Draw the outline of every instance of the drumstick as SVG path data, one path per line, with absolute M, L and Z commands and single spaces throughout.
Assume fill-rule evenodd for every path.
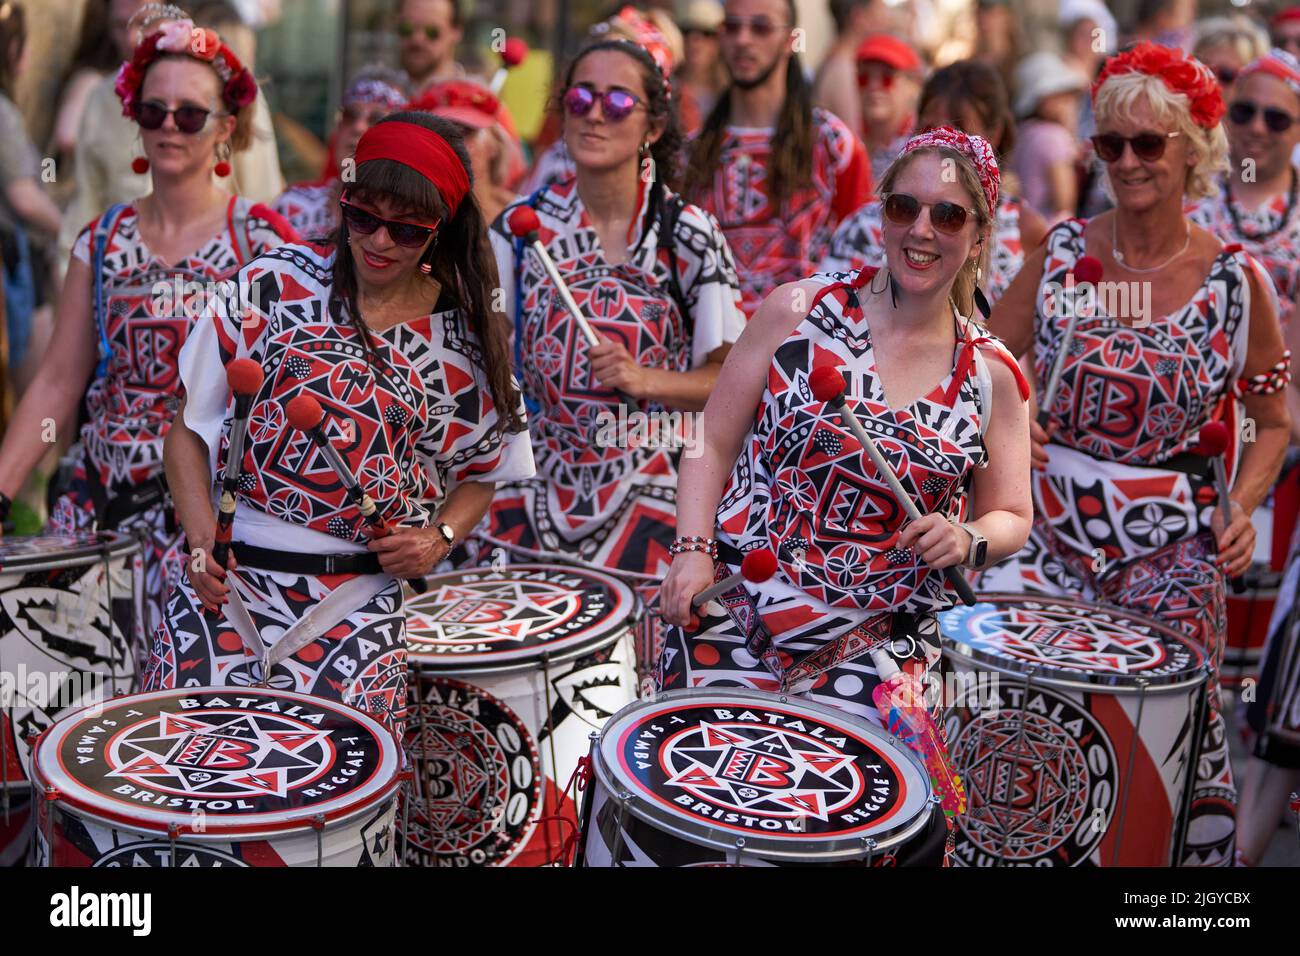
M 368 535 L 373 539 L 387 537 L 393 533 L 393 529 L 381 515 L 372 499 L 362 488 L 346 462 L 324 433 L 322 428 L 325 412 L 316 398 L 304 392 L 299 394 L 288 402 L 286 411 L 291 426 L 305 433 L 319 449 L 342 483 L 349 498 L 360 512 L 366 524 Z M 407 580 L 417 593 L 424 593 L 428 584 L 421 578 L 412 578 Z
M 922 515 L 877 447 L 845 400 L 843 376 L 836 367 L 829 365 L 815 367 L 809 377 L 809 384 L 815 397 L 820 401 L 824 401 L 837 411 L 867 453 L 871 460 L 910 519 L 914 521 L 920 519 Z M 943 569 L 945 576 L 955 589 L 963 603 L 973 606 L 976 602 L 975 595 L 958 566 L 950 566 Z
M 506 80 L 510 69 L 519 65 L 526 57 L 529 51 L 528 45 L 523 39 L 516 37 L 507 39 L 501 52 L 502 66 L 497 69 L 489 85 L 489 89 L 494 95 L 498 95 Z
M 581 311 L 539 236 L 540 223 L 536 210 L 526 204 L 517 207 L 509 216 L 507 222 L 511 233 L 531 246 L 538 256 L 560 299 L 579 326 L 590 346 L 596 346 L 602 341 Z M 640 407 L 637 400 L 621 390 L 616 391 L 621 402 L 632 407 Z
M 1220 421 L 1211 421 L 1204 424 L 1200 430 L 1198 443 L 1190 451 L 1211 458 L 1219 506 L 1223 519 L 1225 530 L 1230 523 L 1232 518 L 1228 484 L 1223 456 L 1229 446 L 1230 434 L 1226 425 Z M 1246 586 L 1244 581 L 1239 577 L 1228 578 L 1235 593 L 1242 593 Z
M 1065 357 L 1068 353 L 1074 336 L 1078 318 L 1075 293 L 1071 295 L 1069 312 L 1064 336 L 1053 362 L 1046 388 L 1040 397 L 1037 418 L 1038 424 L 1045 429 L 1050 418 L 1050 409 L 1059 385 L 1060 378 L 1063 371 Z M 1101 261 L 1092 256 L 1082 256 L 1075 264 L 1071 272 L 1079 284 L 1091 284 L 1100 280 L 1103 273 Z
M 777 560 L 774 552 L 769 549 L 756 549 L 745 554 L 739 571 L 731 574 L 701 591 L 693 597 L 691 603 L 693 608 L 699 608 L 745 581 L 752 583 L 761 583 L 771 578 L 777 570 Z M 699 621 L 693 617 L 689 630 L 694 630 Z
M 218 567 L 225 570 L 230 549 L 233 519 L 236 508 L 237 485 L 243 457 L 244 445 L 251 405 L 264 380 L 263 368 L 256 362 L 246 357 L 231 361 L 226 367 L 228 384 L 235 398 L 235 410 L 233 415 L 226 463 L 222 479 L 222 490 L 212 555 Z

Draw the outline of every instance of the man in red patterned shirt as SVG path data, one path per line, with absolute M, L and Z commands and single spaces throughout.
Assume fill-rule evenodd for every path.
M 720 47 L 731 81 L 692 144 L 684 189 L 687 198 L 717 217 L 739 268 L 745 315 L 752 315 L 765 296 L 777 286 L 814 273 L 838 221 L 865 202 L 871 191 L 870 163 L 866 151 L 852 131 L 836 116 L 812 105 L 811 88 L 797 55 L 804 34 L 795 27 L 794 0 L 727 0 Z

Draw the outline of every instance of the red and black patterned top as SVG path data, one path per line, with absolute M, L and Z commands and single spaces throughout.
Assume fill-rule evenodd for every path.
M 187 393 L 186 424 L 204 439 L 211 451 L 214 478 L 225 454 L 230 423 L 224 365 L 235 358 L 249 358 L 261 364 L 266 378 L 252 406 L 239 485 L 239 503 L 285 522 L 358 544 L 366 540 L 362 518 L 319 449 L 287 422 L 285 404 L 299 393 L 314 395 L 326 411 L 325 432 L 389 523 L 426 527 L 450 489 L 467 481 L 493 482 L 532 475 L 533 463 L 527 432 L 502 434 L 483 368 L 483 354 L 461 311 L 441 300 L 430 315 L 370 334 L 377 356 L 368 358 L 356 329 L 329 306 L 334 249 L 295 243 L 260 257 L 238 273 L 236 305 L 218 302 L 195 331 L 181 359 Z
M 752 316 L 762 301 L 776 286 L 811 275 L 826 253 L 836 223 L 866 202 L 871 190 L 870 158 L 859 140 L 841 120 L 823 109 L 813 108 L 814 146 L 810 185 L 794 193 L 780 209 L 773 207 L 768 197 L 766 171 L 772 153 L 774 129 L 728 127 L 710 189 L 689 199 L 717 218 L 738 265 L 745 315 Z
M 289 187 L 274 201 L 273 207 L 292 227 L 299 237 L 309 240 L 315 240 L 327 237 L 338 227 L 340 220 L 340 182 L 338 178 L 332 177 L 321 181 L 295 184 Z
M 110 496 L 163 473 L 163 440 L 174 416 L 174 405 L 180 394 L 179 355 L 197 316 L 201 314 L 217 282 L 230 276 L 249 259 L 298 238 L 280 216 L 263 205 L 232 197 L 228 207 L 226 228 L 178 263 L 166 263 L 148 249 L 139 234 L 136 210 L 129 205 L 122 213 L 107 240 L 101 277 L 104 287 L 105 330 L 110 348 L 107 374 L 91 383 L 87 395 L 88 420 L 80 433 L 88 468 L 98 468 L 100 481 Z M 90 265 L 92 232 L 100 222 L 98 217 L 79 233 L 72 256 Z

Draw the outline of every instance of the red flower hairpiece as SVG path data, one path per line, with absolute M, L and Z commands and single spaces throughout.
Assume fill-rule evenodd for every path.
M 1199 61 L 1188 57 L 1180 50 L 1149 42 L 1141 42 L 1128 50 L 1108 59 L 1092 86 L 1091 93 L 1094 103 L 1100 89 L 1111 77 L 1128 73 L 1138 73 L 1158 77 L 1171 92 L 1186 96 L 1189 102 L 1189 113 L 1194 123 L 1206 129 L 1211 129 L 1218 125 L 1226 111 L 1220 86 L 1212 71 Z
M 251 73 L 214 31 L 195 27 L 189 19 L 168 22 L 144 39 L 135 50 L 130 60 L 122 63 L 115 80 L 115 91 L 123 106 L 123 115 L 131 117 L 148 67 L 164 55 L 185 55 L 211 66 L 223 83 L 222 98 L 227 109 L 234 113 L 252 103 L 256 97 L 257 85 Z

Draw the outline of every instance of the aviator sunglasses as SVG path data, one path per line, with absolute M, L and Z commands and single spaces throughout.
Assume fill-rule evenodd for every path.
M 160 129 L 169 114 L 173 116 L 176 127 L 180 132 L 191 135 L 198 133 L 203 129 L 212 111 L 202 107 L 191 105 L 185 105 L 169 110 L 164 104 L 154 101 L 137 101 L 133 106 L 133 117 L 141 128 L 152 131 Z
M 899 226 L 909 226 L 917 219 L 923 206 L 930 208 L 930 222 L 935 229 L 950 236 L 961 231 L 970 215 L 966 208 L 958 204 L 946 201 L 931 204 L 922 202 L 912 195 L 900 193 L 890 193 L 885 198 L 883 209 L 886 219 Z
M 366 210 L 352 204 L 345 199 L 341 199 L 340 204 L 344 220 L 350 230 L 362 235 L 370 235 L 376 232 L 380 226 L 385 227 L 389 236 L 396 245 L 407 248 L 419 248 L 437 229 L 440 221 L 436 220 L 430 225 L 382 218 Z
M 572 86 L 564 95 L 564 106 L 570 115 L 579 117 L 588 115 L 597 99 L 601 99 L 603 115 L 609 122 L 620 122 L 632 113 L 641 100 L 626 90 L 612 89 L 600 94 L 585 86 Z
M 1109 133 L 1093 136 L 1091 140 L 1098 156 L 1104 163 L 1113 163 L 1119 161 L 1123 154 L 1126 143 L 1130 145 L 1136 157 L 1140 160 L 1148 162 L 1156 161 L 1164 154 L 1168 139 L 1179 135 L 1178 130 L 1167 133 L 1145 132 L 1132 137 L 1125 137 L 1115 133 Z

